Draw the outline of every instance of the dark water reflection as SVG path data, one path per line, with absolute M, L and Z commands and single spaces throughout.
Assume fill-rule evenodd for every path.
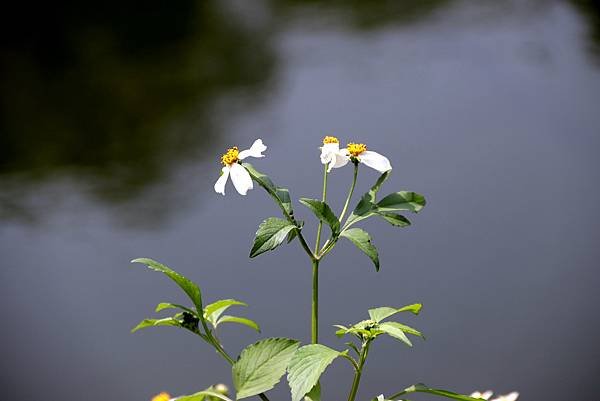
M 259 135 L 269 145 L 268 157 L 255 163 L 299 196 L 318 196 L 321 169 L 315 151 L 324 133 L 363 141 L 391 157 L 395 172 L 387 189 L 412 189 L 426 194 L 430 204 L 409 229 L 398 232 L 382 224 L 368 224 L 382 255 L 382 271 L 378 274 L 349 246 L 342 244 L 322 268 L 323 340 L 333 346 L 341 346 L 328 325 L 356 321 L 369 306 L 424 301 L 424 314 L 409 322 L 425 331 L 429 340 L 408 351 L 386 340 L 373 350 L 361 395 L 362 399 L 418 381 L 469 391 L 473 389 L 521 390 L 524 400 L 593 399 L 600 358 L 596 340 L 600 333 L 596 310 L 598 304 L 599 166 L 600 88 L 598 7 L 592 1 L 410 1 L 262 1 L 148 3 L 143 7 L 110 2 L 95 6 L 47 7 L 32 15 L 28 9 L 15 9 L 3 30 L 0 105 L 0 255 L 0 310 L 5 318 L 1 336 L 0 383 L 7 397 L 18 399 L 146 400 L 160 389 L 182 394 L 230 377 L 226 365 L 194 339 L 166 329 L 131 335 L 127 331 L 160 301 L 182 301 L 177 291 L 160 277 L 126 265 L 133 256 L 149 256 L 165 261 L 202 284 L 209 299 L 234 296 L 249 302 L 248 315 L 261 322 L 266 336 L 295 336 L 307 341 L 309 270 L 295 246 L 248 262 L 249 238 L 262 218 L 277 213 L 259 190 L 241 199 L 229 185 L 225 199 L 211 192 L 222 148 L 248 145 Z M 327 400 L 345 398 L 349 369 L 341 364 L 327 372 Z M 346 169 L 331 176 L 331 201 L 338 210 L 351 174 Z M 233 353 L 259 337 L 229 328 L 222 335 Z M 377 176 L 364 170 L 361 191 Z M 275 394 L 287 400 L 283 386 Z

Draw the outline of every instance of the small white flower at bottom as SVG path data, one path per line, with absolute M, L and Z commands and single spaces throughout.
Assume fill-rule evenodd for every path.
M 470 397 L 483 399 L 485 400 L 489 400 L 493 393 L 493 392 L 489 390 L 482 393 L 478 391 L 474 392 L 471 395 L 470 393 Z
M 518 398 L 519 397 L 519 393 L 517 392 L 512 392 L 506 395 L 501 395 L 496 398 L 490 401 L 516 401 Z

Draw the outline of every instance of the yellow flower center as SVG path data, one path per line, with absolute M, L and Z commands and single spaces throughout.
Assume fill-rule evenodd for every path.
M 152 401 L 168 401 L 172 398 L 171 397 L 168 393 L 165 392 L 161 392 L 161 393 L 157 395 L 152 398 Z
M 233 147 L 228 149 L 226 153 L 222 155 L 221 160 L 222 163 L 227 166 L 227 165 L 231 165 L 237 162 L 238 158 L 239 152 L 237 147 Z
M 361 143 L 357 144 L 358 143 L 350 143 L 347 145 L 347 149 L 349 153 L 352 157 L 356 157 L 358 156 L 367 150 L 367 149 L 366 145 Z
M 339 143 L 339 139 L 333 136 L 325 136 L 323 139 L 323 144 Z

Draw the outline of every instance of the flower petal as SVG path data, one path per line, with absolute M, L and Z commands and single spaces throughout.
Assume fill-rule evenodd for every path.
M 225 185 L 229 176 L 230 172 L 230 168 L 229 166 L 225 166 L 222 170 L 222 174 L 221 175 L 216 182 L 215 181 L 214 188 L 215 192 L 225 195 Z
M 243 160 L 249 156 L 257 158 L 261 158 L 265 156 L 261 154 L 268 148 L 263 144 L 262 139 L 256 139 L 250 148 L 246 150 L 239 152 L 238 157 L 239 160 Z
M 330 162 L 329 161 L 329 166 L 327 171 L 329 172 L 334 168 L 338 168 L 342 167 L 346 165 L 350 159 L 348 155 L 348 153 L 346 149 L 341 149 L 341 150 L 335 153 L 333 153 L 333 156 Z
M 242 195 L 246 195 L 247 191 L 253 188 L 253 183 L 250 175 L 244 167 L 236 163 L 230 166 L 231 179 L 238 193 Z
M 359 155 L 360 162 L 382 173 L 392 169 L 392 167 L 388 159 L 384 156 L 376 152 L 370 151 L 365 151 Z
M 339 152 L 339 143 L 326 143 L 320 148 L 321 150 L 321 154 L 320 156 L 322 165 L 323 164 L 328 164 L 332 161 L 335 156 L 335 154 Z

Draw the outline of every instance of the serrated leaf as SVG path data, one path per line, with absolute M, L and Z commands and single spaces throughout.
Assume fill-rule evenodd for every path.
M 250 256 L 251 258 L 259 255 L 263 253 L 274 249 L 282 243 L 286 238 L 290 231 L 296 228 L 294 225 L 285 220 L 278 218 L 272 217 L 263 221 L 260 225 L 256 234 Z
M 319 200 L 306 198 L 301 198 L 299 202 L 308 207 L 315 215 L 319 220 L 324 222 L 328 224 L 332 232 L 332 235 L 335 236 L 339 233 L 340 223 L 338 219 L 331 209 L 326 203 Z
M 288 382 L 291 389 L 292 401 L 300 401 L 318 382 L 320 377 L 327 367 L 339 356 L 348 352 L 340 352 L 320 344 L 309 344 L 298 349 L 290 361 L 288 369 Z
M 163 273 L 177 284 L 188 296 L 192 301 L 196 309 L 199 316 L 202 316 L 203 312 L 201 292 L 200 288 L 190 280 L 166 266 L 149 258 L 139 258 L 131 261 L 131 263 L 140 263 L 145 265 L 151 269 Z
M 358 248 L 370 258 L 374 264 L 377 271 L 379 271 L 379 261 L 377 249 L 375 247 L 371 242 L 371 238 L 369 234 L 365 231 L 359 228 L 352 228 L 341 232 L 340 236 L 348 239 Z
M 204 315 L 205 319 L 215 325 L 221 315 L 230 307 L 235 305 L 244 306 L 248 306 L 244 302 L 233 299 L 226 299 L 222 300 L 219 300 L 206 306 L 204 309 Z
M 267 175 L 262 173 L 257 170 L 249 163 L 242 163 L 242 166 L 246 168 L 251 175 L 254 180 L 258 182 L 261 186 L 269 188 L 272 191 L 282 204 L 284 208 L 289 215 L 293 214 L 291 199 L 289 192 L 289 190 L 285 188 L 277 187 L 273 182 Z
M 474 398 L 469 396 L 456 393 L 451 391 L 439 389 L 431 388 L 421 383 L 413 385 L 407 388 L 401 392 L 396 394 L 396 397 L 409 393 L 420 392 L 427 393 L 444 397 L 461 401 L 481 401 L 481 398 Z
M 304 400 L 305 401 L 321 401 L 321 389 L 320 384 L 318 381 L 317 383 L 309 393 L 305 395 Z
M 424 338 L 424 337 L 421 332 L 411 327 L 398 322 L 385 322 L 381 324 L 384 325 L 391 326 L 403 331 L 403 332 Z
M 384 322 L 379 325 L 379 329 L 385 333 L 403 342 L 412 348 L 412 342 L 408 338 L 404 332 L 404 331 L 397 327 L 391 324 L 393 322 Z
M 259 341 L 245 348 L 238 359 L 234 364 L 232 368 L 232 373 L 234 385 L 237 391 L 237 399 L 241 399 L 256 395 L 271 389 L 277 384 L 286 371 L 288 365 L 299 345 L 298 341 L 286 338 L 270 338 Z
M 181 327 L 181 323 L 174 317 L 166 317 L 168 318 L 156 319 L 145 319 L 141 321 L 138 325 L 131 330 L 131 334 L 139 330 L 150 327 L 164 326 L 168 326 Z
M 400 191 L 388 195 L 382 199 L 376 204 L 379 212 L 391 212 L 404 210 L 414 212 L 418 212 L 425 206 L 426 202 L 424 196 L 414 192 Z
M 370 309 L 368 312 L 371 319 L 377 322 L 379 322 L 397 313 L 408 311 L 414 313 L 412 314 L 418 315 L 423 305 L 419 303 L 414 303 L 416 304 L 407 305 L 400 308 L 385 307 L 381 307 Z
M 240 324 L 245 325 L 257 331 L 258 332 L 260 332 L 260 328 L 258 324 L 255 322 L 251 320 L 246 318 L 226 315 L 225 315 L 220 318 L 216 324 L 217 325 L 221 324 L 222 323 L 236 323 Z
M 405 227 L 411 225 L 411 222 L 404 216 L 395 213 L 387 212 L 377 212 L 376 214 L 381 217 L 389 223 L 397 227 Z

